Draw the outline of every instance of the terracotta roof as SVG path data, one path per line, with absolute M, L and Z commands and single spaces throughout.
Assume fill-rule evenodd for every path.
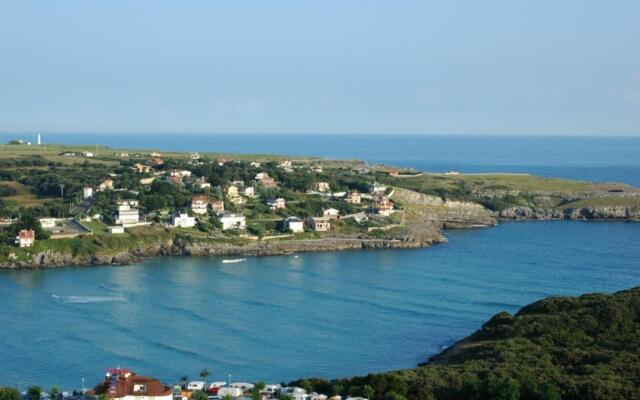
M 33 230 L 26 230 L 24 229 L 19 231 L 18 235 L 20 239 L 35 239 L 35 231 Z
M 95 391 L 97 395 L 103 394 L 110 398 L 121 398 L 128 395 L 137 396 L 166 396 L 172 394 L 172 390 L 169 386 L 164 386 L 161 382 L 153 378 L 147 376 L 137 375 L 131 371 L 123 369 L 108 370 L 103 382 L 96 386 Z M 143 385 L 141 388 L 139 385 Z

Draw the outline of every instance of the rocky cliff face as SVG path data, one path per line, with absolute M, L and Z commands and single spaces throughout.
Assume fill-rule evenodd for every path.
M 613 220 L 617 219 L 626 220 L 640 220 L 640 207 L 628 206 L 603 206 L 599 207 L 568 208 L 564 210 L 549 208 L 513 207 L 501 211 L 495 214 L 501 219 L 520 220 L 534 219 L 541 220 L 559 220 L 563 219 L 576 220 Z
M 423 216 L 424 220 L 439 225 L 443 228 L 466 228 L 475 227 L 492 226 L 496 224 L 496 216 L 490 211 L 478 203 L 457 201 L 445 200 L 437 196 L 428 195 L 396 187 L 392 199 L 404 205 L 405 209 L 408 214 L 419 214 Z

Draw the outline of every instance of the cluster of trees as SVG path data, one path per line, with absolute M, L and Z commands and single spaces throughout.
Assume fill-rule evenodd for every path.
M 440 399 L 449 400 L 460 399 L 477 400 L 488 399 L 521 400 L 631 400 L 640 398 L 640 288 L 609 295 L 587 295 L 576 298 L 550 298 L 527 306 L 514 316 L 504 313 L 496 315 L 459 347 L 455 347 L 432 359 L 430 363 L 414 369 L 330 381 L 321 379 L 312 379 L 297 381 L 290 384 L 326 393 L 359 395 L 375 400 L 406 399 L 425 400 Z

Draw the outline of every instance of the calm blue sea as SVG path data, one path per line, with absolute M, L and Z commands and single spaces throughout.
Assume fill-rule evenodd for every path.
M 91 383 L 98 382 L 106 367 L 122 365 L 173 383 L 186 374 L 193 378 L 206 366 L 218 381 L 231 374 L 234 381 L 268 380 L 278 382 L 306 376 L 340 377 L 413 366 L 478 328 L 482 322 L 503 309 L 514 313 L 523 305 L 549 295 L 577 294 L 591 291 L 610 292 L 640 285 L 640 224 L 603 222 L 506 222 L 496 228 L 448 232 L 450 243 L 427 249 L 359 251 L 249 258 L 242 263 L 226 264 L 216 257 L 158 258 L 136 266 L 72 267 L 46 271 L 0 271 L 0 384 L 80 387 L 82 378 Z M 111 146 L 230 152 L 251 152 L 350 157 L 439 171 L 456 168 L 465 171 L 517 171 L 601 181 L 621 181 L 640 186 L 640 138 L 536 138 L 470 137 L 249 135 L 235 136 L 172 135 L 94 136 L 58 135 L 48 141 L 99 143 Z

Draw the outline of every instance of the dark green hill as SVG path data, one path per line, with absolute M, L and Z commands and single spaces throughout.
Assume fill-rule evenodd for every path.
M 295 382 L 303 386 L 312 386 L 326 392 L 359 395 L 373 399 L 527 399 L 578 399 L 627 400 L 640 399 L 640 287 L 610 295 L 592 294 L 575 297 L 552 297 L 524 307 L 515 316 L 502 312 L 493 317 L 477 332 L 438 355 L 431 358 L 429 362 L 414 369 L 369 375 L 365 377 L 328 381 L 314 379 Z

